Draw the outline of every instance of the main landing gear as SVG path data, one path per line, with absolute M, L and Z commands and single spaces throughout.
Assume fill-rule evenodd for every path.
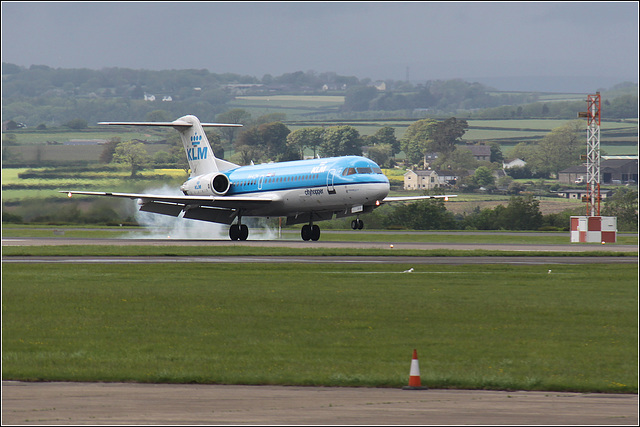
M 247 225 L 243 224 L 232 224 L 229 229 L 229 235 L 230 239 L 234 241 L 239 240 L 243 241 L 247 240 L 249 232 Z
M 311 240 L 316 241 L 319 239 L 320 235 L 320 228 L 318 225 L 312 224 L 307 224 L 302 227 L 301 232 L 301 236 L 303 240 L 307 241 Z

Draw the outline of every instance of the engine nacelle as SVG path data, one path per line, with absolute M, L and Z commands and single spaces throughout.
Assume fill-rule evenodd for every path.
M 180 187 L 181 191 L 186 195 L 217 195 L 221 196 L 226 194 L 230 188 L 230 182 L 227 176 L 222 173 L 217 172 L 191 178 Z

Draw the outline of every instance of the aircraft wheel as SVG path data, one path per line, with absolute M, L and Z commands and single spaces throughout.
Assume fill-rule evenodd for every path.
M 240 229 L 238 225 L 236 224 L 232 224 L 229 229 L 229 236 L 232 241 L 239 240 L 240 238 Z
M 301 236 L 304 241 L 306 241 L 311 240 L 312 236 L 312 232 L 311 227 L 307 224 L 308 225 L 304 225 L 301 230 Z
M 351 221 L 351 228 L 354 230 L 356 230 L 358 226 L 357 220 L 355 219 Z
M 363 229 L 363 227 L 364 225 L 362 220 L 360 219 L 358 219 L 356 220 L 357 224 L 357 229 L 359 230 Z
M 311 240 L 315 241 L 319 240 L 320 236 L 320 228 L 319 226 L 314 224 L 311 228 Z
M 243 224 L 239 226 L 239 240 L 243 241 L 247 240 L 249 232 L 248 227 L 247 225 Z

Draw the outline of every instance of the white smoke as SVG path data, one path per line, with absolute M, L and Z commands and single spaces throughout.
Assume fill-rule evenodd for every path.
M 183 218 L 181 214 L 177 217 L 141 211 L 136 204 L 135 219 L 145 230 L 130 233 L 126 238 L 171 239 L 214 239 L 229 239 L 228 225 L 204 221 Z M 270 227 L 268 223 L 260 218 L 243 218 L 243 223 L 249 225 L 249 235 L 248 240 L 273 240 L 278 238 L 278 231 Z M 147 191 L 148 194 L 173 196 L 179 196 L 183 195 L 178 189 L 164 185 L 163 187 Z

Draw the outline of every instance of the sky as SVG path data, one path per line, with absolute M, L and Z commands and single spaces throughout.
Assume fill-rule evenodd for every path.
M 110 67 L 156 70 L 183 69 L 205 69 L 215 73 L 234 73 L 262 78 L 266 74 L 277 76 L 298 71 L 333 72 L 342 75 L 375 80 L 409 80 L 414 83 L 430 80 L 459 78 L 489 84 L 501 90 L 534 90 L 579 92 L 605 88 L 624 81 L 638 82 L 638 2 L 204 2 L 2 2 L 2 61 L 23 66 L 46 65 L 55 68 L 81 68 L 98 69 Z

